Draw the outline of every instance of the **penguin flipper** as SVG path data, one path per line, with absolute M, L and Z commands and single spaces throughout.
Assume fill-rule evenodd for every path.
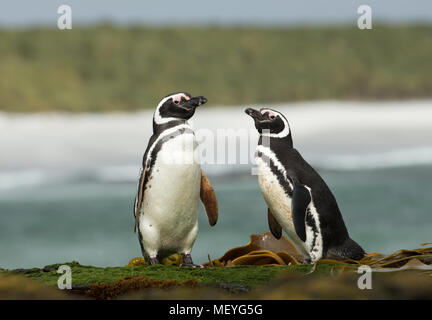
M 282 235 L 282 227 L 274 217 L 269 208 L 268 209 L 268 222 L 270 230 L 273 235 L 276 239 L 280 239 Z
M 209 222 L 210 226 L 214 226 L 217 222 L 218 218 L 218 206 L 215 194 L 212 186 L 209 180 L 201 169 L 201 178 L 200 197 L 205 209 Z
M 147 172 L 146 168 L 141 171 L 139 180 L 137 194 L 135 198 L 134 211 L 135 223 L 134 232 L 137 232 L 138 224 L 139 226 L 139 221 L 140 213 L 144 195 L 144 185 L 146 173 Z
M 306 241 L 306 228 L 305 221 L 307 209 L 311 201 L 311 196 L 309 190 L 305 186 L 298 183 L 294 181 L 294 187 L 292 199 L 292 214 L 294 227 L 297 234 L 302 241 Z

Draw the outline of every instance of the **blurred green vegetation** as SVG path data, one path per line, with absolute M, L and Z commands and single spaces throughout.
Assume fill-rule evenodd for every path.
M 282 102 L 322 99 L 378 99 L 423 98 L 432 96 L 432 26 L 393 27 L 375 26 L 373 30 L 335 27 L 290 29 L 219 28 L 151 28 L 139 27 L 117 28 L 108 25 L 62 31 L 54 29 L 0 30 L 0 110 L 19 112 L 61 110 L 76 112 L 91 111 L 133 110 L 154 107 L 163 95 L 178 91 L 187 91 L 195 95 L 205 95 L 212 105 Z

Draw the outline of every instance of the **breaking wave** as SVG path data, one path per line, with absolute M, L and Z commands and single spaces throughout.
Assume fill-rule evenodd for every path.
M 3 190 L 21 188 L 32 188 L 43 185 L 51 185 L 81 183 L 136 183 L 138 178 L 139 170 L 139 166 L 129 165 L 114 165 L 91 168 L 78 168 L 71 170 L 33 169 L 29 170 L 22 170 L 0 171 L 0 191 Z M 403 149 L 383 153 L 367 154 L 339 154 L 325 155 L 311 154 L 305 157 L 311 165 L 320 170 L 342 171 L 363 170 L 392 169 L 407 167 L 432 165 L 432 148 L 428 147 L 423 148 Z M 211 176 L 231 176 L 234 174 L 250 174 L 253 164 L 247 165 L 204 165 L 203 167 L 207 174 Z
M 0 190 L 5 189 L 11 189 L 23 187 L 30 187 L 37 186 L 43 184 L 46 180 L 47 176 L 42 171 L 34 170 L 22 170 L 18 171 L 0 172 Z
M 352 170 L 365 170 L 382 169 L 404 167 L 428 165 L 432 165 L 432 147 L 423 147 L 419 148 L 401 149 L 381 153 L 359 154 L 324 155 L 320 156 L 316 155 L 310 157 L 310 163 L 320 168 L 337 171 Z

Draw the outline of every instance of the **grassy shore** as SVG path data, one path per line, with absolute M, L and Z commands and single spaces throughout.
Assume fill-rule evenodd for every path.
M 100 26 L 62 31 L 54 29 L 35 29 L 22 31 L 0 30 L 0 110 L 19 112 L 62 110 L 76 112 L 93 111 L 134 110 L 154 107 L 160 97 L 174 91 L 183 90 L 208 97 L 211 105 L 221 105 L 323 99 L 376 99 L 432 97 L 432 28 L 427 26 L 393 27 L 376 26 L 370 31 L 337 27 L 292 29 L 216 28 L 170 28 L 158 29 L 138 27 L 118 28 Z
M 306 273 L 310 271 L 312 265 L 302 265 L 274 267 L 254 266 L 239 266 L 227 268 L 222 267 L 201 269 L 199 268 L 182 268 L 172 265 L 159 265 L 127 267 L 109 267 L 103 268 L 91 266 L 83 266 L 78 264 L 64 263 L 71 267 L 74 286 L 88 286 L 92 284 L 105 283 L 113 283 L 117 280 L 127 277 L 144 276 L 152 280 L 171 280 L 178 281 L 195 280 L 202 284 L 216 284 L 221 282 L 229 284 L 235 284 L 250 288 L 267 283 L 280 273 L 289 272 L 293 272 Z M 21 274 L 33 279 L 39 280 L 46 285 L 55 286 L 60 275 L 57 273 L 58 267 L 63 264 L 53 264 L 40 269 L 36 268 L 23 270 L 6 270 L 0 271 L 0 275 L 15 274 Z M 323 264 L 318 266 L 316 273 L 328 273 L 332 265 Z
M 340 265 L 318 264 L 315 269 L 310 265 L 280 266 L 252 266 L 218 267 L 203 269 L 192 269 L 166 265 L 161 266 L 119 267 L 101 268 L 76 264 L 69 264 L 72 269 L 72 290 L 57 290 L 57 281 L 60 275 L 56 271 L 60 264 L 47 266 L 41 269 L 13 270 L 0 270 L 0 299 L 142 299 L 432 299 L 432 279 L 430 271 L 415 270 L 374 273 L 372 277 L 373 288 L 369 290 L 361 290 L 358 286 L 360 274 L 354 269 L 340 272 Z

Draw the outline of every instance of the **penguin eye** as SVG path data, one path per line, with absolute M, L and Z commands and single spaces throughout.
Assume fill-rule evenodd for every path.
M 271 115 L 269 116 L 270 120 L 274 120 L 276 118 L 275 115 Z
M 178 105 L 180 101 L 178 100 L 174 100 L 174 102 L 177 106 Z

